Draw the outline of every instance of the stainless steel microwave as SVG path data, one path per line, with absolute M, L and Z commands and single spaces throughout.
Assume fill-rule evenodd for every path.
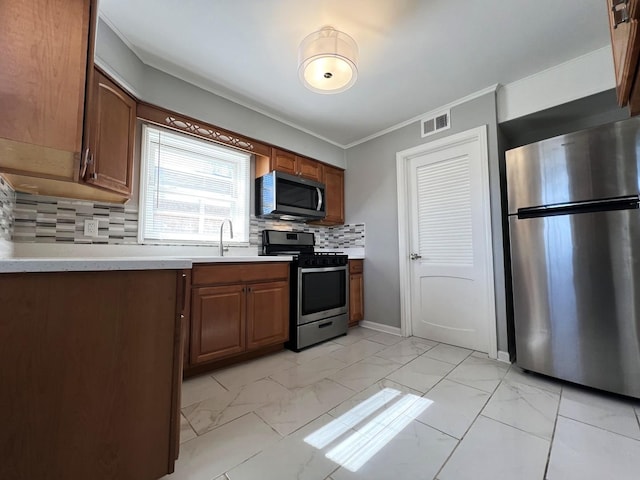
M 273 218 L 285 220 L 312 220 L 321 219 L 326 216 L 325 207 L 325 185 L 315 181 L 276 171 L 273 171 L 265 175 L 257 178 L 255 191 L 256 205 L 256 216 L 263 218 Z

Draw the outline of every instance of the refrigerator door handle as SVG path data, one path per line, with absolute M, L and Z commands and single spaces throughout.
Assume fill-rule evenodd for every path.
M 566 215 L 617 210 L 638 209 L 640 206 L 640 198 L 637 194 L 628 196 L 598 200 L 575 202 L 553 205 L 522 208 L 518 209 L 517 214 L 518 219 L 536 218 L 559 215 Z

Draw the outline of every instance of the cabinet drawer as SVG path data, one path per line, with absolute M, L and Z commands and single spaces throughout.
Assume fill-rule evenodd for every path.
M 349 270 L 350 274 L 358 273 L 362 273 L 363 271 L 363 260 L 349 260 Z
M 289 263 L 281 262 L 270 262 L 266 263 L 251 263 L 204 265 L 197 265 L 193 267 L 192 274 L 192 281 L 193 285 L 205 285 L 228 284 L 253 282 L 267 280 L 288 279 L 289 271 Z

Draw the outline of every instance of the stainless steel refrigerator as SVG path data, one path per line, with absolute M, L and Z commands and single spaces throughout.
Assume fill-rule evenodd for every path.
M 507 186 L 516 350 L 516 363 L 524 369 L 612 392 L 640 398 L 640 212 L 639 208 L 640 142 L 640 118 L 627 120 L 554 138 L 508 151 L 506 157 Z

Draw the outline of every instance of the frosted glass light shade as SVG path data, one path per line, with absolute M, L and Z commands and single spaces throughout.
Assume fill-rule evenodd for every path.
M 302 42 L 299 48 L 298 69 L 300 79 L 307 88 L 318 93 L 338 93 L 346 90 L 354 84 L 357 78 L 357 64 L 358 48 L 354 40 L 350 36 L 331 27 L 323 27 L 322 29 L 307 36 Z

